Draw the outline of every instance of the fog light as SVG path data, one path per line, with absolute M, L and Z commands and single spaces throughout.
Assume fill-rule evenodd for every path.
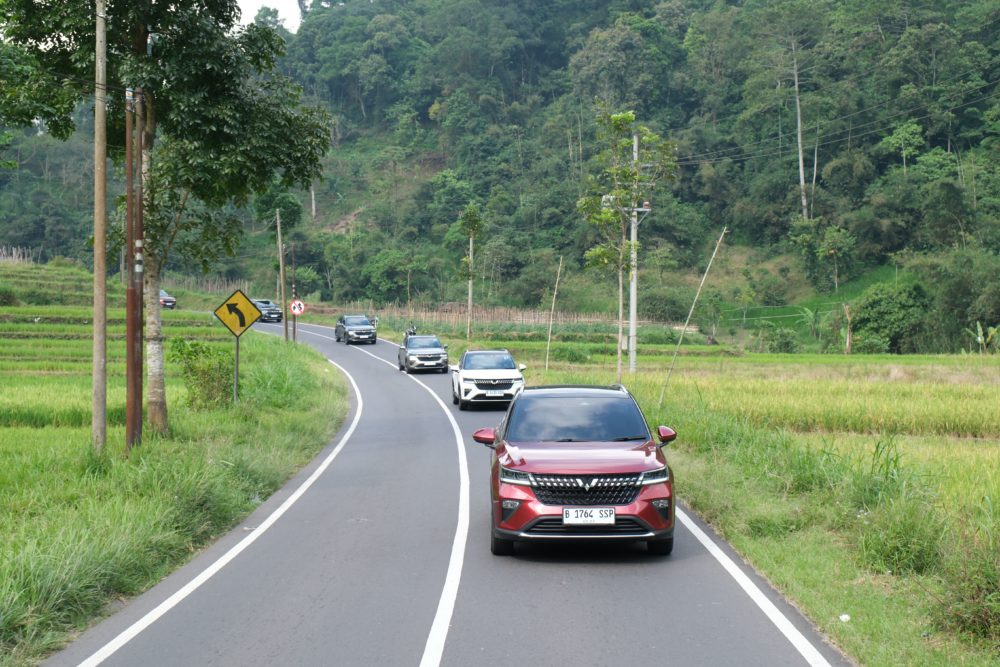
M 509 499 L 505 499 L 501 501 L 502 515 L 502 521 L 506 522 L 510 517 L 518 508 L 520 504 L 520 501 Z
M 650 502 L 653 506 L 661 515 L 666 520 L 670 520 L 671 499 L 655 499 Z

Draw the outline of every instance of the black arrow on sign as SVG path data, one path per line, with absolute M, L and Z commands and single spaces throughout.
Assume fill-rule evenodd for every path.
M 227 303 L 226 306 L 230 314 L 235 314 L 239 320 L 239 324 L 240 328 L 245 328 L 245 318 L 241 311 L 238 308 L 237 304 L 231 303 Z

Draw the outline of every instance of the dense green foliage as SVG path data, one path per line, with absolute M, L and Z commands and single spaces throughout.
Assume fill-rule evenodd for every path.
M 328 300 L 461 301 L 465 274 L 459 217 L 470 201 L 480 206 L 486 227 L 476 238 L 476 301 L 535 306 L 547 298 L 560 255 L 567 261 L 566 281 L 583 280 L 587 301 L 606 304 L 612 281 L 585 268 L 584 253 L 599 240 L 574 207 L 590 174 L 598 173 L 595 109 L 633 110 L 638 121 L 677 145 L 678 179 L 656 197 L 639 235 L 642 291 L 662 287 L 662 267 L 692 272 L 701 269 L 722 226 L 732 230 L 730 242 L 796 256 L 812 289 L 837 293 L 845 282 L 885 263 L 914 267 L 928 294 L 928 322 L 920 350 L 954 350 L 964 346 L 963 329 L 997 325 L 1000 307 L 995 281 L 982 280 L 1000 265 L 1000 107 L 995 86 L 1000 75 L 1000 10 L 992 0 L 847 1 L 555 0 L 544 2 L 481 0 L 349 0 L 343 3 L 313 3 L 296 34 L 284 32 L 267 10 L 257 17 L 286 37 L 287 50 L 278 67 L 332 114 L 333 150 L 324 163 L 324 180 L 314 184 L 315 217 L 308 192 L 297 193 L 308 214 L 286 237 L 300 266 L 312 267 L 310 290 Z M 0 202 L 11 223 L 0 227 L 0 242 L 82 257 L 85 208 L 65 207 L 69 195 L 89 199 L 85 188 L 41 186 L 43 136 L 15 135 L 3 156 L 17 160 L 20 185 L 4 174 Z M 259 206 L 239 260 L 212 264 L 215 272 L 252 277 L 263 285 L 273 281 L 273 240 L 254 241 L 269 213 Z M 721 297 L 744 308 L 766 304 L 764 292 L 747 285 L 740 294 Z M 192 269 L 185 257 L 176 257 L 168 269 Z

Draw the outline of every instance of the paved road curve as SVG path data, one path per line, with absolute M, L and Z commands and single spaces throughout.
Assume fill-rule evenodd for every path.
M 168 579 L 92 629 L 46 663 L 52 665 L 511 665 L 619 665 L 637 663 L 688 665 L 849 665 L 800 615 L 754 574 L 711 531 L 684 514 L 671 557 L 649 557 L 643 545 L 519 545 L 515 557 L 498 558 L 489 554 L 488 481 L 489 450 L 470 439 L 475 427 L 496 425 L 503 412 L 492 410 L 459 411 L 451 405 L 447 374 L 404 375 L 395 368 L 396 345 L 382 339 L 375 347 L 335 344 L 332 329 L 299 324 L 298 340 L 316 347 L 347 375 L 354 395 L 353 407 L 341 432 L 309 466 L 237 528 Z M 277 333 L 281 327 L 257 324 L 258 329 Z

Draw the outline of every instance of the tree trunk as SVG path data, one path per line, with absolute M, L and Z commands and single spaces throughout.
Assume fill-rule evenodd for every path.
M 150 428 L 161 434 L 167 433 L 169 428 L 165 382 L 165 369 L 161 311 L 159 302 L 160 276 L 161 268 L 159 260 L 151 253 L 146 255 L 144 278 L 144 289 L 146 301 L 146 314 L 145 325 L 147 377 L 147 418 Z

